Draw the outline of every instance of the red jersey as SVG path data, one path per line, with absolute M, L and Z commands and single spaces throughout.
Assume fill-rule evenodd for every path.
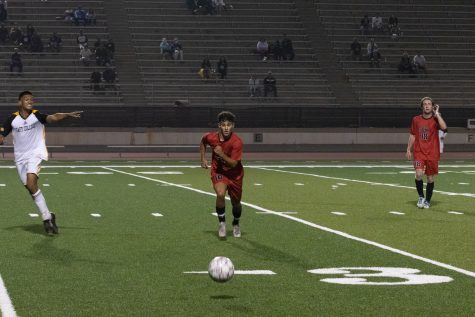
M 440 149 L 439 136 L 438 132 L 440 128 L 437 119 L 433 117 L 426 119 L 421 115 L 413 117 L 411 126 L 410 130 L 410 134 L 415 135 L 414 150 L 414 160 L 429 160 L 440 161 Z
M 243 144 L 241 139 L 236 133 L 232 133 L 228 140 L 220 141 L 219 132 L 211 132 L 204 135 L 202 139 L 202 143 L 209 146 L 213 149 L 219 144 L 222 148 L 224 153 L 229 157 L 234 160 L 238 161 L 238 164 L 232 168 L 226 165 L 225 161 L 213 152 L 212 151 L 212 155 L 211 172 L 212 176 L 216 174 L 221 174 L 231 179 L 235 179 L 242 178 L 244 174 L 243 167 L 241 163 L 242 151 Z

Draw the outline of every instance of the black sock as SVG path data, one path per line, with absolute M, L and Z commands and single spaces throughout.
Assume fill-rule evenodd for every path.
M 415 182 L 417 191 L 419 195 L 419 197 L 424 197 L 423 184 L 423 180 L 417 180 L 416 178 Z
M 434 187 L 434 182 L 430 182 L 432 183 L 427 183 L 426 190 L 426 198 L 427 202 L 430 202 L 432 195 Z
M 234 219 L 233 220 L 232 224 L 234 225 L 238 225 L 241 215 L 242 211 L 242 207 L 241 204 L 240 204 L 233 206 L 232 211 Z
M 225 207 L 216 207 L 216 214 L 217 212 L 219 222 L 225 222 Z

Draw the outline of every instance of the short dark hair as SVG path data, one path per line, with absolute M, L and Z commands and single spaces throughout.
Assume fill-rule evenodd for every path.
M 232 113 L 228 111 L 223 111 L 219 113 L 217 117 L 218 121 L 218 122 L 222 122 L 227 121 L 234 123 L 235 121 L 235 115 Z
M 20 99 L 25 95 L 34 95 L 29 91 L 22 91 L 19 95 L 18 100 L 22 100 Z

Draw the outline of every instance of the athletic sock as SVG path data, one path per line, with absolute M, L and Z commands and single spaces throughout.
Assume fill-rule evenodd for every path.
M 225 207 L 216 207 L 216 214 L 217 212 L 219 222 L 225 222 Z
M 32 195 L 33 198 L 41 214 L 43 221 L 51 219 L 51 215 L 47 206 L 46 203 L 45 199 L 40 189 L 37 192 Z
M 423 180 L 417 180 L 416 178 L 415 182 L 417 191 L 419 195 L 419 197 L 424 197 L 423 184 Z
M 430 202 L 432 195 L 434 187 L 434 182 L 430 183 L 427 183 L 426 190 L 426 198 L 427 202 Z
M 238 225 L 239 223 L 240 218 L 242 213 L 242 207 L 240 203 L 239 205 L 237 205 L 233 206 L 232 211 L 234 219 L 233 220 L 232 225 Z

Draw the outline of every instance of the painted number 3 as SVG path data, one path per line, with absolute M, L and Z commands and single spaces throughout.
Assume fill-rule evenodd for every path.
M 419 274 L 420 270 L 409 268 L 385 267 L 342 267 L 338 268 L 326 268 L 309 270 L 308 272 L 314 274 L 337 275 L 343 275 L 344 277 L 327 278 L 320 280 L 323 282 L 338 284 L 359 285 L 414 285 L 444 283 L 452 281 L 453 279 L 447 276 Z

